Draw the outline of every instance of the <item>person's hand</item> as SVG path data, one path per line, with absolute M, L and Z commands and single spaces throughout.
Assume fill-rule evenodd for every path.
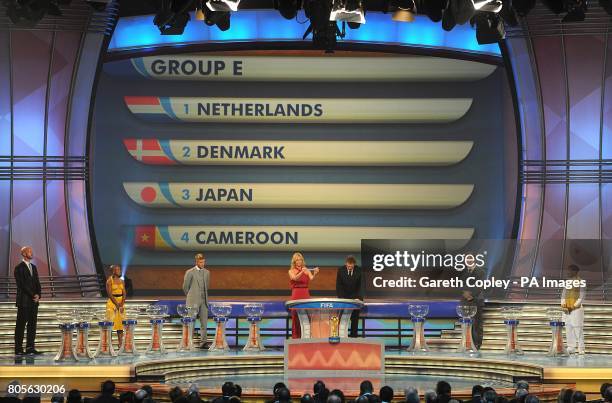
M 581 304 L 577 302 L 576 302 L 573 307 L 575 309 L 579 309 L 581 306 Z
M 122 304 L 119 308 L 119 310 L 120 314 L 124 314 L 125 310 L 124 306 Z
M 470 291 L 463 291 L 462 295 L 464 299 L 468 300 L 469 301 L 473 299 L 473 297 Z
M 36 302 L 38 302 L 40 300 L 40 296 L 37 294 L 36 293 L 33 297 L 33 301 Z
M 316 267 L 313 269 L 313 273 L 314 275 L 318 274 L 320 270 L 319 267 Z

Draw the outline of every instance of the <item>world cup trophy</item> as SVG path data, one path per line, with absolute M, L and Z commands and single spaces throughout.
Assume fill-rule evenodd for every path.
M 250 304 L 245 304 L 244 309 L 245 314 L 247 317 L 247 321 L 250 323 L 248 340 L 246 344 L 243 349 L 243 351 L 261 351 L 266 350 L 262 343 L 260 333 L 259 326 L 264 310 L 263 304 L 259 303 L 248 303 Z
M 76 310 L 61 310 L 57 316 L 59 323 L 59 328 L 61 331 L 61 343 L 60 348 L 54 359 L 55 361 L 62 362 L 76 362 L 78 359 L 73 341 L 73 333 L 76 326 L 75 324 Z
M 226 303 L 215 303 L 211 305 L 211 311 L 214 317 L 214 321 L 216 322 L 216 328 L 215 337 L 212 345 L 210 346 L 209 351 L 229 351 L 229 347 L 226 339 L 225 332 L 225 327 L 232 309 L 231 305 Z
M 410 345 L 407 350 L 411 352 L 425 352 L 429 351 L 426 341 L 424 331 L 425 318 L 429 310 L 429 305 L 423 304 L 409 304 L 409 312 L 413 326 L 413 337 Z
M 504 318 L 504 323 L 507 329 L 507 337 L 505 349 L 505 353 L 509 355 L 515 354 L 516 355 L 522 355 L 523 353 L 522 349 L 519 347 L 518 338 L 518 332 L 519 318 L 522 312 L 519 307 L 511 306 L 506 306 L 502 308 L 502 314 Z
M 339 326 L 340 320 L 337 314 L 335 313 L 334 313 L 329 317 L 330 335 L 328 341 L 333 344 L 336 344 L 340 342 L 339 331 Z
M 470 354 L 477 353 L 478 350 L 474 343 L 472 330 L 473 326 L 473 318 L 476 314 L 477 310 L 477 306 L 466 304 L 461 304 L 457 306 L 456 311 L 459 317 L 459 321 L 461 324 L 461 343 L 457 351 L 457 352 Z

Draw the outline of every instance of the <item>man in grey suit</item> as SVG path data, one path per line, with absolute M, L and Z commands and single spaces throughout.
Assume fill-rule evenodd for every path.
M 183 290 L 186 296 L 186 304 L 189 306 L 197 306 L 201 325 L 200 333 L 201 337 L 201 343 L 200 348 L 207 348 L 207 338 L 206 327 L 208 315 L 208 299 L 207 292 L 210 276 L 210 272 L 205 267 L 205 258 L 203 254 L 199 253 L 195 255 L 195 266 L 186 271 L 183 284 Z

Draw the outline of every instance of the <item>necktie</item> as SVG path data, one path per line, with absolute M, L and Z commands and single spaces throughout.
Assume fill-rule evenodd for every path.
M 32 263 L 28 262 L 26 263 L 31 276 L 33 275 L 32 271 L 31 264 Z
M 353 276 L 352 275 L 353 270 L 349 270 L 348 274 L 349 272 L 349 276 Z

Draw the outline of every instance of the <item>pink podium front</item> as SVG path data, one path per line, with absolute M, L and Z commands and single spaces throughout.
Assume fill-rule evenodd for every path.
M 352 310 L 363 308 L 363 302 L 357 300 L 321 298 L 288 301 L 285 305 L 289 310 L 296 309 L 300 322 L 302 338 L 298 339 L 285 340 L 285 356 L 284 369 L 288 377 L 363 377 L 376 377 L 384 374 L 384 345 L 380 340 L 356 338 L 348 338 L 348 329 Z

